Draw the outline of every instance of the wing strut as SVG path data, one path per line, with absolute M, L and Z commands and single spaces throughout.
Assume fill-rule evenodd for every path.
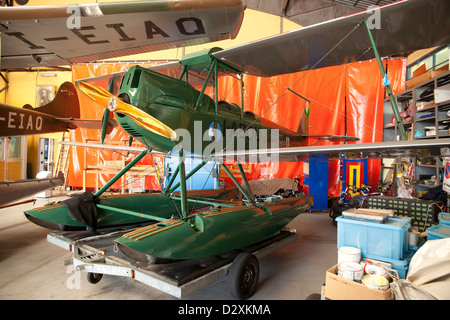
M 369 38 L 377 60 L 379 65 L 380 70 L 382 74 L 383 80 L 383 85 L 386 87 L 389 97 L 395 118 L 399 128 L 402 140 L 407 140 L 407 136 L 401 118 L 399 117 L 397 104 L 391 87 L 384 68 L 379 54 L 371 32 L 366 20 L 365 20 L 360 23 L 364 23 L 368 33 Z
M 113 184 L 123 175 L 132 167 L 146 155 L 146 154 L 151 150 L 147 149 L 143 151 L 138 155 L 128 164 L 119 172 L 109 181 L 99 190 L 95 193 L 94 197 L 98 197 L 102 194 Z
M 187 202 L 193 202 L 197 203 L 210 205 L 216 207 L 221 207 L 219 206 L 228 207 L 234 207 L 234 205 L 219 203 L 212 201 L 208 201 L 196 199 L 188 199 L 186 193 L 181 192 L 181 196 L 179 197 L 172 194 L 179 186 L 181 191 L 182 190 L 181 186 L 186 185 L 186 181 L 200 169 L 207 164 L 208 160 L 204 160 L 199 164 L 187 175 L 185 175 L 184 169 L 182 169 L 182 164 L 184 168 L 184 163 L 181 155 L 180 159 L 180 163 L 175 170 L 166 187 L 164 193 L 172 198 L 172 199 L 181 201 L 182 204 L 185 203 L 187 209 Z M 172 185 L 175 179 L 180 172 L 184 172 L 183 174 L 180 174 L 180 182 L 176 183 L 172 188 Z M 183 218 L 187 216 L 187 211 L 185 216 L 182 211 Z
M 187 197 L 186 176 L 185 172 L 184 159 L 183 149 L 179 149 L 179 166 L 180 182 L 181 202 L 181 210 L 182 216 L 183 218 L 187 217 L 188 206 Z
M 230 171 L 223 162 L 220 162 L 220 164 L 227 174 L 232 180 L 236 186 L 243 195 L 252 205 L 261 209 L 265 211 L 267 214 L 272 215 L 272 213 L 270 209 L 265 205 L 256 203 L 256 202 L 252 194 L 250 189 L 242 167 L 239 161 L 237 162 L 238 166 L 245 186 L 247 190 L 247 191 L 244 190 L 242 186 L 238 183 L 236 179 Z
M 171 186 L 173 183 L 173 181 L 177 175 L 180 170 L 180 167 L 178 166 L 175 171 L 170 180 L 169 181 L 168 185 L 167 185 L 165 193 L 168 194 L 172 193 L 173 192 L 179 187 L 180 187 L 181 182 L 180 182 L 179 182 L 172 187 Z M 189 178 L 204 166 L 208 162 L 205 160 L 203 160 L 201 164 L 197 165 L 188 175 L 187 174 L 185 180 L 189 179 Z M 180 180 L 181 181 L 181 177 Z

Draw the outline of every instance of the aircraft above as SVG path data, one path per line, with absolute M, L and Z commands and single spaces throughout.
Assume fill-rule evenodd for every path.
M 88 62 L 146 52 L 205 43 L 215 41 L 235 38 L 240 28 L 245 8 L 241 0 L 213 0 L 191 1 L 166 0 L 159 1 L 110 2 L 100 3 L 44 6 L 0 7 L 1 56 L 1 69 L 23 68 L 49 66 L 57 66 Z

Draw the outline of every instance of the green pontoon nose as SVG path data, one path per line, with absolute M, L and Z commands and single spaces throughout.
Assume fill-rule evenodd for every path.
M 233 207 L 224 207 L 203 212 L 180 219 L 171 219 L 134 230 L 115 240 L 120 250 L 126 255 L 137 261 L 146 262 L 159 259 L 192 259 L 212 256 L 247 246 L 268 238 L 277 234 L 295 217 L 309 208 L 311 204 L 311 197 L 300 197 L 283 199 L 267 204 L 272 214 L 258 207 L 242 205 Z

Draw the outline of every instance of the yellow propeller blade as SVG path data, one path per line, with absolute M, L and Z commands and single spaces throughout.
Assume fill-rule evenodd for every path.
M 133 106 L 117 98 L 107 90 L 99 86 L 81 81 L 76 83 L 77 88 L 89 97 L 89 98 L 113 112 L 126 114 L 142 127 L 152 132 L 163 136 L 170 139 L 174 139 L 177 133 L 160 121 L 140 109 Z

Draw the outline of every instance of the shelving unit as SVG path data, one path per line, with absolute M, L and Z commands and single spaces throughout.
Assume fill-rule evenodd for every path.
M 450 71 L 447 71 L 437 76 L 395 95 L 398 107 L 398 111 L 402 116 L 402 121 L 409 140 L 435 139 L 450 138 Z M 414 184 L 415 195 L 418 197 L 425 192 L 441 183 L 439 175 L 443 170 L 443 166 L 442 159 L 438 157 L 422 157 L 415 159 L 415 180 L 418 182 Z M 400 140 L 400 135 L 398 125 L 392 115 L 393 113 L 390 102 L 387 98 L 384 102 L 383 124 L 384 122 L 383 141 Z M 435 97 L 435 90 L 437 89 L 441 91 L 448 90 L 448 99 L 447 95 Z M 436 180 L 430 179 L 435 176 Z

